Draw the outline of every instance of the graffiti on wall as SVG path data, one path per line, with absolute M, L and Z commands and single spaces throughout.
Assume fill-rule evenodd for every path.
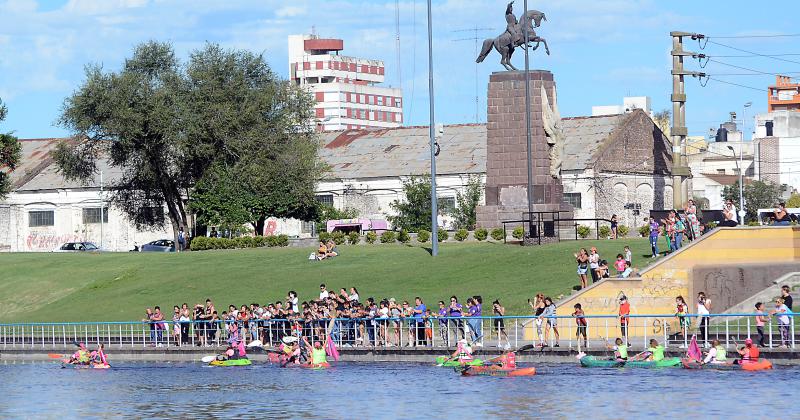
M 83 240 L 76 234 L 68 234 L 58 235 L 54 233 L 42 232 L 33 232 L 28 235 L 26 239 L 26 249 L 30 251 L 48 251 L 53 250 L 66 242 L 77 242 Z

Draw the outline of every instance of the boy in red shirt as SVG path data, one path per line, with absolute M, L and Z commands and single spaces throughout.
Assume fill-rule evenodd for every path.
M 626 295 L 622 294 L 619 300 L 619 308 L 620 326 L 623 338 L 627 344 L 628 341 L 628 327 L 630 311 L 630 305 L 628 301 Z

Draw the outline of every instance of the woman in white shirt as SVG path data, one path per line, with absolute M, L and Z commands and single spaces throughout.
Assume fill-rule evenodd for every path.
M 708 299 L 703 291 L 698 293 L 697 309 L 698 323 L 698 327 L 700 334 L 701 338 L 704 342 L 707 347 L 708 345 L 708 338 L 707 334 L 708 330 L 709 319 L 708 315 L 710 314 L 711 306 L 711 302 L 709 298 Z
M 350 290 L 349 300 L 352 302 L 358 302 L 359 300 L 359 294 L 356 288 L 355 287 L 351 287 Z

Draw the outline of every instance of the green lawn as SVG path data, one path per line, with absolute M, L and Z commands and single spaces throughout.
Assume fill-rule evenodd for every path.
M 497 298 L 507 307 L 509 314 L 527 314 L 526 299 L 541 291 L 554 297 L 569 292 L 578 282 L 572 253 L 579 247 L 597 246 L 602 257 L 612 261 L 626 243 L 632 247 L 635 267 L 642 268 L 649 250 L 646 238 L 614 241 L 571 241 L 537 247 L 526 247 L 489 243 L 441 243 L 439 256 L 433 259 L 427 250 L 419 246 L 389 245 L 340 246 L 341 256 L 329 261 L 317 262 L 306 260 L 312 249 L 297 248 L 208 251 L 174 254 L 140 253 L 76 254 L 40 253 L 0 254 L 3 273 L 0 283 L 0 322 L 51 321 L 141 320 L 145 307 L 159 305 L 169 313 L 173 304 L 202 302 L 210 296 L 220 309 L 231 303 L 272 302 L 284 298 L 288 290 L 297 290 L 301 301 L 317 296 L 319 283 L 326 283 L 329 290 L 353 286 L 358 287 L 362 300 L 368 297 L 410 300 L 420 295 L 430 307 L 454 294 L 463 302 L 468 296 L 481 294 L 486 305 Z

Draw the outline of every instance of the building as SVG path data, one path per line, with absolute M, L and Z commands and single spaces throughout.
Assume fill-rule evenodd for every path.
M 672 207 L 672 157 L 670 140 L 657 126 L 644 109 L 636 109 L 629 113 L 599 116 L 562 118 L 562 127 L 565 138 L 564 159 L 562 165 L 562 182 L 564 190 L 564 200 L 573 206 L 575 219 L 609 218 L 616 213 L 620 224 L 632 227 L 640 226 L 651 210 L 664 210 Z
M 20 141 L 22 148 L 22 157 L 16 170 L 11 173 L 12 192 L 0 204 L 0 251 L 24 252 L 33 251 L 51 251 L 66 242 L 90 241 L 107 250 L 124 251 L 132 249 L 135 244 L 142 244 L 158 239 L 173 238 L 169 221 L 165 230 L 141 231 L 136 229 L 119 210 L 104 204 L 101 192 L 101 174 L 86 184 L 65 180 L 50 155 L 58 143 L 69 139 L 33 139 Z M 98 166 L 106 181 L 116 179 L 120 174 L 117 169 L 102 164 Z
M 776 84 L 768 87 L 768 112 L 783 111 L 800 111 L 800 83 L 792 81 L 791 77 L 778 75 L 776 78 Z
M 289 36 L 288 41 L 289 69 L 290 80 L 295 84 L 307 87 L 314 96 L 317 102 L 315 109 L 318 128 L 323 131 L 350 129 L 381 128 L 400 127 L 403 122 L 403 99 L 401 89 L 377 85 L 385 81 L 385 66 L 383 61 L 344 56 L 339 54 L 345 46 L 342 39 L 327 39 L 307 34 Z
M 787 110 L 782 110 L 756 116 L 756 128 L 754 137 L 755 151 L 757 157 L 755 169 L 755 177 L 760 180 L 788 186 L 787 194 L 800 189 L 800 112 Z
M 641 109 L 652 118 L 653 114 L 651 107 L 651 98 L 647 96 L 642 96 L 640 97 L 623 97 L 623 105 L 592 106 L 592 116 L 618 115 L 632 112 L 637 109 Z

